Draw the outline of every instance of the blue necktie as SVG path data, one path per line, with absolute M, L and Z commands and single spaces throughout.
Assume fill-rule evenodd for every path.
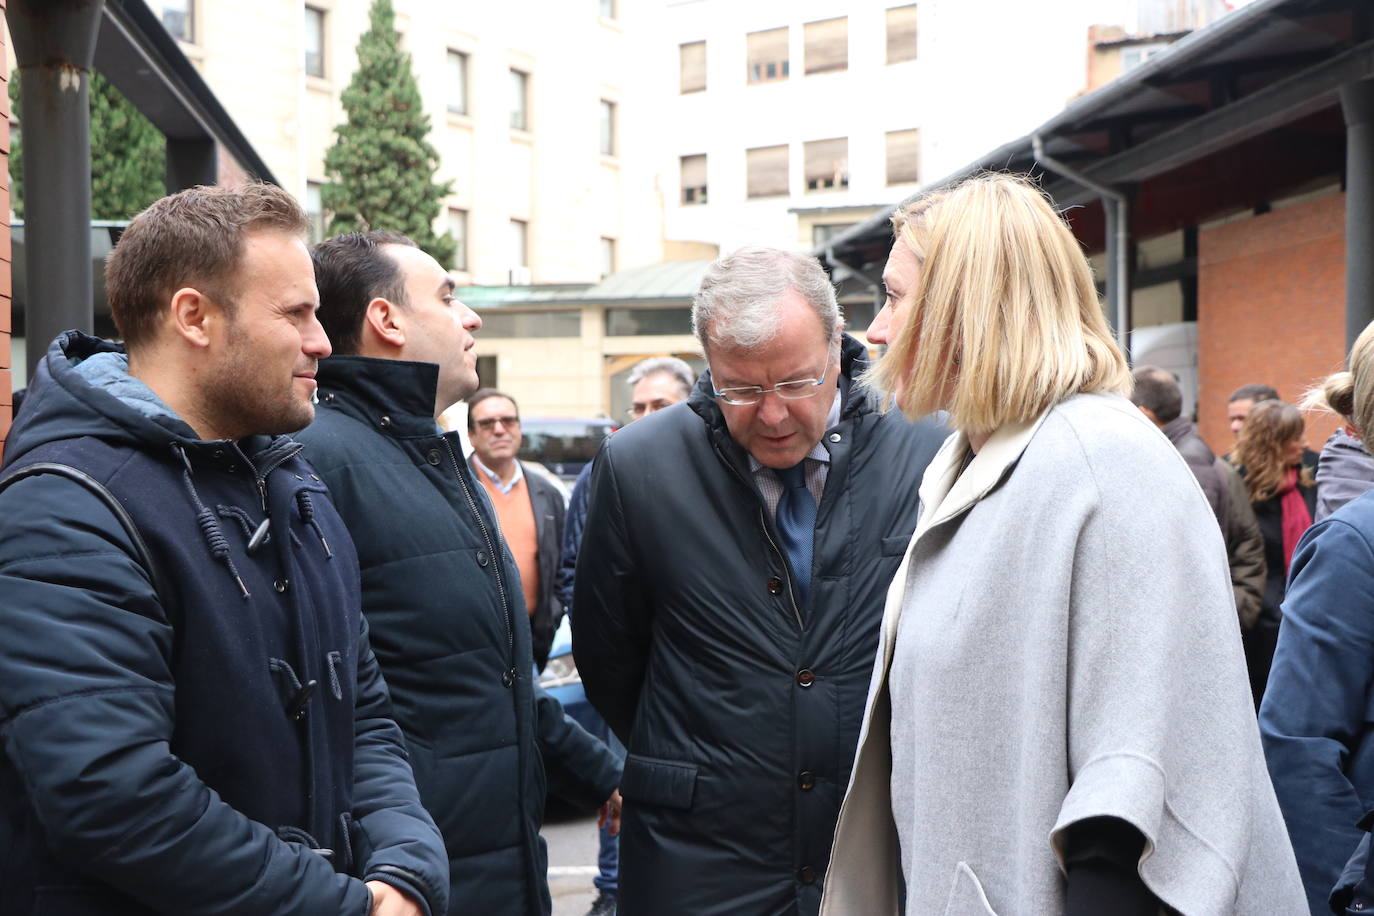
M 800 605 L 808 601 L 813 552 L 814 530 L 817 511 L 816 503 L 807 487 L 803 461 L 789 468 L 773 469 L 785 487 L 776 510 L 776 523 L 793 571 L 800 595 Z

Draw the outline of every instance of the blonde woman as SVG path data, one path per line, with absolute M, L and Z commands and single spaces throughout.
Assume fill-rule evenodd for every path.
M 1327 377 L 1304 397 L 1301 405 L 1304 410 L 1324 410 L 1339 415 L 1345 422 L 1328 439 L 1321 451 L 1316 472 L 1317 495 L 1313 520 L 1319 522 L 1353 499 L 1374 488 L 1374 459 L 1365 446 L 1359 429 L 1354 420 L 1354 376 L 1351 370 L 1343 370 Z M 1374 355 L 1374 343 L 1363 333 L 1352 349 L 1348 362 L 1352 366 Z
M 1072 234 L 1036 187 L 1018 178 L 989 174 L 900 209 L 885 277 L 889 298 L 868 335 L 890 346 L 871 378 L 911 418 L 944 409 L 956 430 L 924 474 L 919 524 L 889 594 L 855 767 L 839 821 L 822 913 L 851 916 L 906 914 L 1157 913 L 1162 906 L 1186 914 L 1300 914 L 1304 906 L 1300 881 L 1263 759 L 1245 678 L 1225 553 L 1214 517 L 1180 455 L 1125 397 L 1129 372 L 1103 318 L 1088 267 Z
M 1365 816 L 1374 806 L 1374 728 L 1369 719 L 1374 681 L 1374 498 L 1366 494 L 1350 502 L 1308 530 L 1296 546 L 1269 686 L 1259 715 L 1269 770 L 1291 835 L 1312 913 L 1374 911 L 1374 868 L 1342 869 L 1358 844 L 1368 845 Z M 1360 334 L 1350 357 L 1351 414 L 1357 429 L 1374 428 L 1374 328 L 1373 324 Z

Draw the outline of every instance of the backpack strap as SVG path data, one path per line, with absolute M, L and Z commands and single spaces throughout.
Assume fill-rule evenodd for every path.
M 0 493 L 20 480 L 46 474 L 63 477 L 76 483 L 98 498 L 116 518 L 132 543 L 136 560 L 148 575 L 160 599 L 165 603 L 165 597 L 171 595 L 159 573 L 151 554 L 134 521 L 122 504 L 109 490 L 85 472 L 68 465 L 52 462 L 34 462 L 18 469 L 0 479 Z M 168 612 L 170 617 L 170 608 L 163 608 Z

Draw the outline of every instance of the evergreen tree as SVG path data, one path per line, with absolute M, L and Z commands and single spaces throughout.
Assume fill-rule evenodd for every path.
M 144 116 L 101 74 L 91 71 L 89 88 L 91 165 L 91 198 L 92 220 L 122 220 L 131 218 L 165 193 L 165 139 L 158 129 Z M 11 200 L 16 217 L 23 218 L 22 119 L 20 104 L 19 70 L 14 70 L 9 83 L 11 109 L 21 125 L 21 132 L 14 135 L 9 159 Z
M 455 244 L 447 232 L 437 236 L 432 227 L 451 185 L 434 183 L 439 155 L 427 139 L 430 123 L 423 109 L 409 54 L 400 49 L 392 0 L 374 0 L 370 12 L 370 26 L 357 43 L 358 67 L 348 87 L 341 94 L 346 121 L 336 129 L 337 140 L 326 154 L 325 165 L 331 179 L 321 190 L 321 206 L 333 215 L 327 234 L 366 230 L 400 231 L 444 265 L 451 263 Z

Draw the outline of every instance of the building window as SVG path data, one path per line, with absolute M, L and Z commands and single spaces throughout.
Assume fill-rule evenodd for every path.
M 601 237 L 600 242 L 601 276 L 602 280 L 616 271 L 616 240 L 608 237 Z
M 480 388 L 498 388 L 497 359 L 495 355 L 477 356 L 476 369 Z M 491 335 L 484 333 L 484 337 Z M 484 330 L 486 320 L 484 317 Z
M 789 40 L 787 27 L 774 29 L 747 34 L 747 81 L 751 84 L 780 81 L 789 78 Z
M 325 239 L 326 221 L 321 198 L 321 184 L 317 182 L 306 182 L 305 210 L 308 218 L 310 241 L 316 243 Z
M 468 114 L 468 54 L 450 49 L 447 53 L 447 63 L 449 82 L 447 107 L 449 111 L 459 114 Z
M 680 158 L 681 203 L 686 205 L 707 203 L 707 155 L 684 156 Z
M 886 133 L 886 141 L 887 185 L 919 183 L 920 145 L 920 129 L 905 130 Z
M 849 223 L 819 224 L 812 226 L 812 247 L 818 249 L 825 245 L 831 240 L 856 224 L 849 221 Z M 846 305 L 846 315 L 851 310 Z
M 480 312 L 483 324 L 481 338 L 558 338 L 581 337 L 581 312 L 576 310 L 562 310 L 523 312 L 509 312 L 492 310 Z
M 686 335 L 691 333 L 691 308 L 609 308 L 605 310 L 606 336 L 653 336 Z
M 886 13 L 887 63 L 891 64 L 917 59 L 917 5 L 912 4 L 888 9 Z
M 305 71 L 307 75 L 321 78 L 325 77 L 325 11 L 307 5 L 304 9 L 304 59 Z
M 680 45 L 680 92 L 684 94 L 692 92 L 703 91 L 707 88 L 706 71 L 706 41 L 696 41 Z
M 789 193 L 789 146 L 781 145 L 746 150 L 747 196 L 752 198 L 785 195 Z
M 195 0 L 164 0 L 161 4 L 161 22 L 168 33 L 174 38 L 182 42 L 195 43 Z
M 599 14 L 602 18 L 609 19 L 616 19 L 616 0 L 599 0 Z
M 808 23 L 804 27 L 805 53 L 804 63 L 806 74 L 843 71 L 847 69 L 847 18 L 841 17 Z
M 510 265 L 513 270 L 524 268 L 528 269 L 528 224 L 525 220 L 510 219 Z
M 510 71 L 510 124 L 511 128 L 525 131 L 529 130 L 528 106 L 528 94 L 529 74 L 513 68 Z
M 810 191 L 847 188 L 849 183 L 847 163 L 847 138 L 830 139 L 806 142 L 804 148 L 806 189 Z
M 458 208 L 449 208 L 448 213 L 448 221 L 449 233 L 455 244 L 453 258 L 451 266 L 453 270 L 464 271 L 468 270 L 468 256 L 467 233 L 468 215 L 466 211 Z
M 602 99 L 600 103 L 600 151 L 603 156 L 616 156 L 616 103 Z

